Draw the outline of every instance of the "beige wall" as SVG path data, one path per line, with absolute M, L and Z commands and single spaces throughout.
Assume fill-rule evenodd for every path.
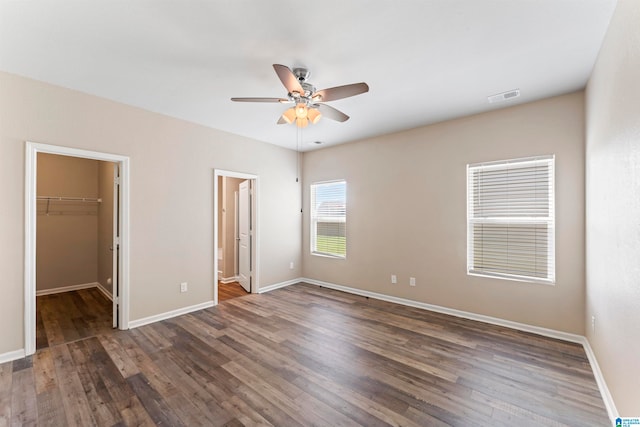
M 586 175 L 587 215 L 587 286 L 586 333 L 621 416 L 638 416 L 640 412 L 640 289 L 640 35 L 640 2 L 633 0 L 619 0 L 587 89 Z M 595 316 L 595 331 L 591 325 L 591 316 Z
M 47 201 L 37 201 L 36 290 L 41 291 L 68 286 L 93 283 L 97 281 L 97 262 L 96 255 L 98 242 L 97 227 L 98 204 L 94 203 L 68 202 L 50 201 L 47 213 Z M 37 196 L 85 197 L 98 198 L 98 161 L 40 153 L 37 160 Z
M 97 280 L 107 292 L 113 295 L 113 252 L 110 248 L 113 246 L 114 202 L 114 171 L 115 163 L 100 161 L 98 164 L 98 186 L 99 196 L 102 200 L 98 207 L 97 253 L 98 272 L 97 276 Z
M 584 334 L 584 106 L 583 92 L 568 95 L 389 135 L 306 153 L 303 164 L 305 191 L 304 207 L 303 273 L 305 277 L 475 313 L 578 334 Z M 554 286 L 466 276 L 466 165 L 470 163 L 532 156 L 556 154 L 557 282 Z M 309 245 L 308 190 L 310 183 L 335 179 L 347 179 L 347 260 L 340 260 L 310 255 Z M 391 273 L 398 275 L 398 284 L 390 284 Z M 409 277 L 416 277 L 417 286 L 409 287 Z
M 214 241 L 213 188 L 215 168 L 255 174 L 260 177 L 259 201 L 260 265 L 260 287 L 300 277 L 300 269 L 289 270 L 289 261 L 300 265 L 301 228 L 299 211 L 300 193 L 296 178 L 296 152 L 73 91 L 0 72 L 0 182 L 4 183 L 0 188 L 0 269 L 3 273 L 2 294 L 0 301 L 0 354 L 24 348 L 23 312 L 24 286 L 24 207 L 25 140 L 130 156 L 131 162 L 131 218 L 130 319 L 134 320 L 213 300 L 213 261 Z M 189 282 L 189 292 L 179 293 L 179 283 Z

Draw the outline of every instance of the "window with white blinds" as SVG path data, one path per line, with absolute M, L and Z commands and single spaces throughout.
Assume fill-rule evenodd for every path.
M 342 258 L 346 258 L 346 181 L 323 182 L 311 184 L 310 189 L 311 208 L 310 214 L 311 231 L 310 229 L 311 253 L 314 254 Z
M 467 165 L 467 227 L 468 243 L 467 266 L 468 274 L 497 277 L 506 279 L 555 283 L 554 160 L 554 156 L 532 158 Z

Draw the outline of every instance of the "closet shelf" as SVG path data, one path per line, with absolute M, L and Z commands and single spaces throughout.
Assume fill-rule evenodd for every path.
M 84 204 L 87 209 L 97 209 L 97 204 L 102 203 L 102 198 L 82 197 L 52 196 L 37 196 L 37 201 L 46 203 L 46 207 L 43 206 L 43 212 L 38 211 L 38 214 L 55 215 L 96 215 L 97 212 L 74 209 L 74 207 L 78 208 Z M 57 207 L 66 206 L 64 211 L 59 208 L 53 208 L 57 205 Z M 58 205 L 59 201 L 64 203 L 62 205 Z M 64 202 L 68 202 L 70 204 L 65 204 Z
M 64 202 L 82 202 L 101 203 L 103 199 L 99 198 L 76 197 L 54 196 L 37 196 L 37 200 L 51 201 Z

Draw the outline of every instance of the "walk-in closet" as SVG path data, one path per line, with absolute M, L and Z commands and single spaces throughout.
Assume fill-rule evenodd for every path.
M 114 217 L 118 215 L 114 213 L 114 180 L 117 172 L 115 163 L 68 156 L 39 153 L 37 160 L 36 292 L 36 348 L 42 348 L 91 336 L 113 327 L 114 261 Z

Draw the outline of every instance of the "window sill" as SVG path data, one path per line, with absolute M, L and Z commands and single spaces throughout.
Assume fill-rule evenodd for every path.
M 346 260 L 346 254 L 345 256 L 335 255 L 323 253 L 315 252 L 311 252 L 311 255 L 326 258 L 337 259 Z
M 530 283 L 542 284 L 544 285 L 555 286 L 555 280 L 543 279 L 521 276 L 512 276 L 493 274 L 489 274 L 478 272 L 471 271 L 467 271 L 467 275 L 472 276 L 487 278 L 505 280 L 521 282 Z

